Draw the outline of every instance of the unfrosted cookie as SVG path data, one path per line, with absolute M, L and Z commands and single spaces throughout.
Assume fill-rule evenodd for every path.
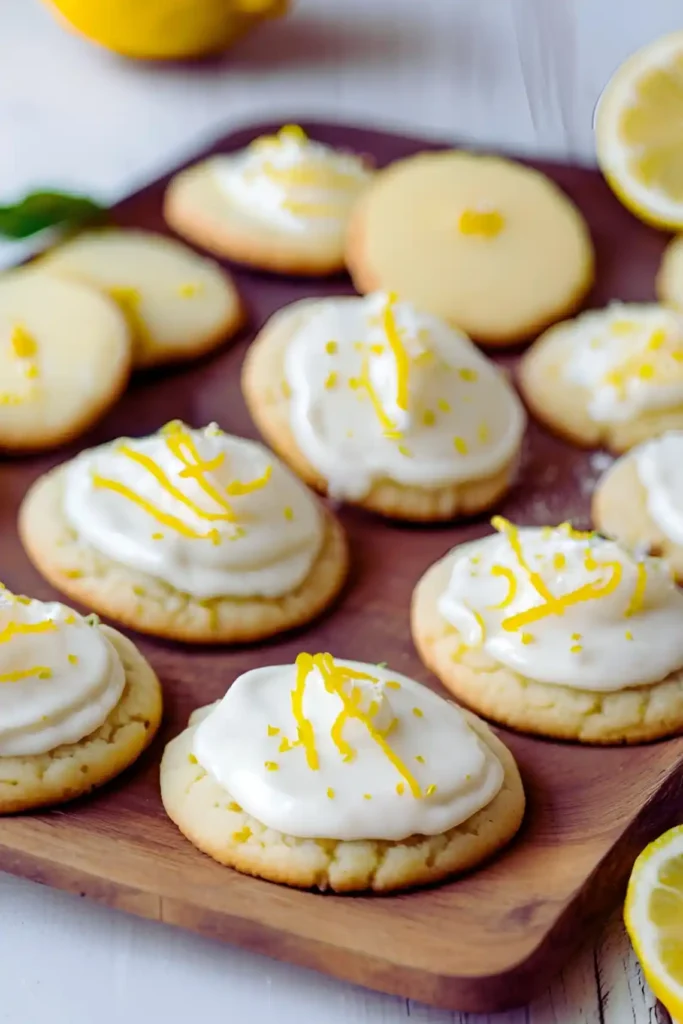
M 683 310 L 683 235 L 678 234 L 669 244 L 666 248 L 660 265 L 656 281 L 657 296 L 661 302 L 679 310 Z
M 222 702 L 194 713 L 186 730 L 166 747 L 161 766 L 161 791 L 166 812 L 192 843 L 220 863 L 269 880 L 298 887 L 324 890 L 389 892 L 436 882 L 475 867 L 511 840 L 522 821 L 525 800 L 522 784 L 513 756 L 484 723 L 419 684 L 384 667 L 301 654 L 295 664 L 252 670 L 236 680 Z
M 598 530 L 631 547 L 640 547 L 654 554 L 663 556 L 671 567 L 679 582 L 683 582 L 683 432 L 670 432 L 642 444 L 617 461 L 599 482 L 593 496 L 593 520 Z
M 108 627 L 100 626 L 95 616 L 84 619 L 64 606 L 33 601 L 1 590 L 0 599 L 0 815 L 62 803 L 80 796 L 118 775 L 138 758 L 156 733 L 162 714 L 161 688 L 155 673 L 131 641 Z
M 567 524 L 557 528 L 516 528 L 503 520 L 493 520 L 499 533 L 453 549 L 422 576 L 412 599 L 412 633 L 422 660 L 456 697 L 484 716 L 521 731 L 593 744 L 643 743 L 680 732 L 683 728 L 683 595 L 673 586 L 667 565 L 659 559 L 640 557 L 596 534 L 579 534 Z
M 171 182 L 165 198 L 165 217 L 170 226 L 182 236 L 218 255 L 259 268 L 282 273 L 318 276 L 340 272 L 344 266 L 344 240 L 350 209 L 371 178 L 371 169 L 361 157 L 314 142 L 297 126 L 286 126 L 277 135 L 258 138 L 246 149 L 233 154 L 215 156 L 179 173 Z
M 366 298 L 348 297 L 299 301 L 275 314 L 251 346 L 243 368 L 243 389 L 252 417 L 269 444 L 312 486 L 337 498 L 400 519 L 431 521 L 471 514 L 494 504 L 512 485 L 526 421 L 520 400 L 499 369 L 486 359 L 461 332 L 391 295 L 377 294 Z
M 88 429 L 114 404 L 127 384 L 131 367 L 131 338 L 126 322 L 114 303 L 94 290 L 79 283 L 60 280 L 38 271 L 24 270 L 4 274 L 0 280 L 0 449 L 12 452 L 35 451 L 56 447 L 73 439 Z
M 459 151 L 419 154 L 396 163 L 379 172 L 354 209 L 348 233 L 346 260 L 358 291 L 393 290 L 425 310 L 446 319 L 482 343 L 503 347 L 527 338 L 577 307 L 593 281 L 594 262 L 593 249 L 587 225 L 577 208 L 553 182 L 539 172 L 509 160 Z
M 48 272 L 89 284 L 100 289 L 116 301 L 128 320 L 133 335 L 135 367 L 147 367 L 190 360 L 214 349 L 236 333 L 243 324 L 245 317 L 244 307 L 231 277 L 215 262 L 202 257 L 177 240 L 147 231 L 115 228 L 85 232 L 53 249 L 40 258 L 40 267 Z
M 614 452 L 621 453 L 641 442 L 671 429 L 683 428 L 683 315 L 655 304 L 627 304 L 615 303 L 604 309 L 591 311 L 557 325 L 542 335 L 523 357 L 519 370 L 519 383 L 527 404 L 534 415 L 554 431 L 576 444 L 587 447 L 607 447 Z
M 337 595 L 347 575 L 348 555 L 345 535 L 339 521 L 269 452 L 259 444 L 223 434 L 216 426 L 194 431 L 177 421 L 147 439 L 122 439 L 87 451 L 39 479 L 29 492 L 20 511 L 20 533 L 28 554 L 41 573 L 58 589 L 112 619 L 143 632 L 188 642 L 223 643 L 254 641 L 306 623 L 325 609 Z

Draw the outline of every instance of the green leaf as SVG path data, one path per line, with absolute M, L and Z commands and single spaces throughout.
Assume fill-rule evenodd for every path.
M 106 216 L 106 209 L 89 198 L 58 192 L 36 192 L 26 196 L 20 203 L 10 206 L 0 206 L 0 236 L 15 240 L 27 238 L 48 228 L 58 226 L 79 227 L 85 224 L 103 220 Z

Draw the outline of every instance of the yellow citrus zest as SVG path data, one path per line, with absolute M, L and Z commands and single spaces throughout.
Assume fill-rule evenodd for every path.
M 458 227 L 461 234 L 470 236 L 475 235 L 487 238 L 494 238 L 502 231 L 505 225 L 505 221 L 501 213 L 495 210 L 489 211 L 479 211 L 467 208 L 459 217 Z

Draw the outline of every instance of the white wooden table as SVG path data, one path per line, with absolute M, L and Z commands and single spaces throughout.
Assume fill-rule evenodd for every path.
M 312 115 L 399 126 L 438 136 L 590 161 L 592 157 L 592 113 L 597 98 L 612 70 L 630 51 L 662 33 L 683 27 L 680 0 L 411 0 L 301 0 L 288 20 L 259 32 L 225 60 L 191 69 L 125 63 L 62 32 L 36 0 L 0 0 L 0 203 L 38 185 L 79 188 L 111 201 L 170 165 L 210 137 L 250 119 Z M 617 915 L 596 947 L 587 948 L 530 1008 L 489 1017 L 446 1013 L 363 991 L 313 974 L 95 906 L 0 874 L 0 1024 L 38 1024 L 49 1016 L 51 1024 L 146 1024 L 151 1021 L 178 1024 L 204 1019 L 286 1024 L 302 1018 L 315 1024 L 397 1024 L 410 1018 L 429 1024 L 650 1024 L 664 1020 L 644 982 Z M 0 246 L 0 260 L 17 254 Z

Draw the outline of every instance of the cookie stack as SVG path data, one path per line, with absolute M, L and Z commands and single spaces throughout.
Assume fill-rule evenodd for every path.
M 416 155 L 376 172 L 367 158 L 313 141 L 290 125 L 231 155 L 214 157 L 178 174 L 169 185 L 164 206 L 169 225 L 196 245 L 262 272 L 323 277 L 347 268 L 358 294 L 301 299 L 277 310 L 247 349 L 241 386 L 251 416 L 267 445 L 174 419 L 149 437 L 122 437 L 84 451 L 38 478 L 24 499 L 19 526 L 25 550 L 42 575 L 64 595 L 131 629 L 189 644 L 251 644 L 307 624 L 332 606 L 355 559 L 338 508 L 353 504 L 382 522 L 449 523 L 499 507 L 512 485 L 524 485 L 523 447 L 528 414 L 575 444 L 626 453 L 596 490 L 594 514 L 600 533 L 576 531 L 570 523 L 520 527 L 495 514 L 489 536 L 456 546 L 417 580 L 411 611 L 413 641 L 424 663 L 468 712 L 388 666 L 302 651 L 290 665 L 264 666 L 240 675 L 221 702 L 199 709 L 162 757 L 161 792 L 166 812 L 192 843 L 223 864 L 288 885 L 344 891 L 390 891 L 440 880 L 477 865 L 513 838 L 524 815 L 524 789 L 512 754 L 472 710 L 497 723 L 540 736 L 598 744 L 645 742 L 683 729 L 683 598 L 670 573 L 683 574 L 683 319 L 678 311 L 680 243 L 672 243 L 660 275 L 661 305 L 614 305 L 573 318 L 593 282 L 595 262 L 590 232 L 573 202 L 545 176 L 514 161 L 457 151 Z M 0 330 L 11 383 L 0 397 L 0 444 L 11 450 L 59 443 L 85 428 L 121 391 L 131 370 L 205 353 L 241 325 L 243 304 L 226 272 L 175 242 L 132 230 L 82 234 L 0 285 Z M 18 777 L 5 812 L 70 798 L 110 778 L 141 752 L 159 724 L 160 692 L 156 676 L 129 642 L 97 620 L 4 592 L 0 597 L 0 700 L 10 725 L 0 725 L 0 773 Z M 514 380 L 481 350 L 508 348 L 535 337 Z M 44 764 L 70 764 L 59 785 L 42 785 Z M 50 695 L 40 681 L 56 676 Z

